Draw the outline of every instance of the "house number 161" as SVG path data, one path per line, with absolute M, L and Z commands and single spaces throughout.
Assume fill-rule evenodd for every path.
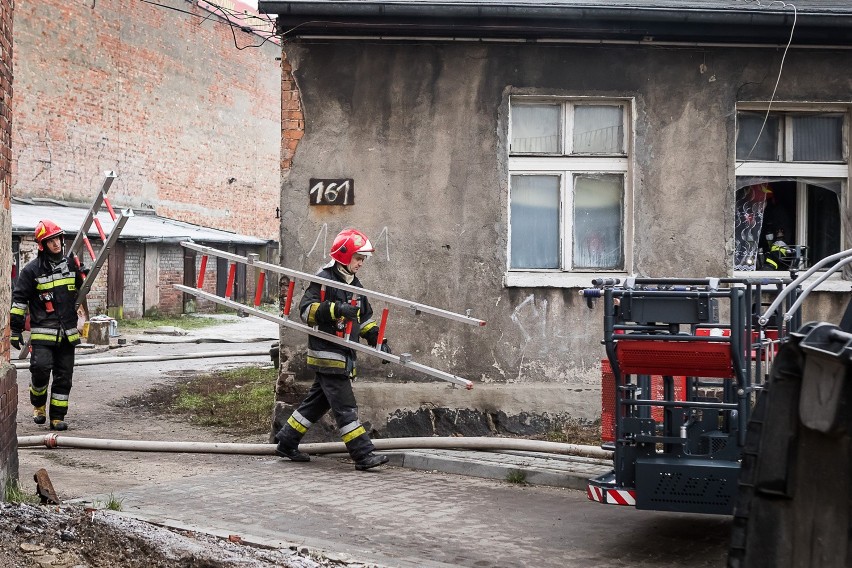
M 350 205 L 354 204 L 354 180 L 350 179 L 312 179 L 310 181 L 309 199 L 310 205 Z

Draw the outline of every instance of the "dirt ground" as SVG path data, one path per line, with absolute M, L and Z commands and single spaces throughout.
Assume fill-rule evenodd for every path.
M 176 567 L 277 566 L 301 568 L 342 564 L 331 559 L 311 556 L 308 550 L 267 549 L 243 543 L 237 534 L 231 540 L 204 534 L 171 530 L 108 511 L 103 503 L 93 503 L 91 507 L 66 503 L 70 500 L 93 495 L 119 495 L 123 488 L 215 471 L 234 460 L 269 459 L 257 457 L 219 455 L 123 452 L 23 447 L 19 449 L 20 488 L 26 493 L 35 495 L 34 472 L 45 468 L 62 506 L 0 503 L 0 566 L 117 567 Z M 243 436 L 205 429 L 159 415 L 145 407 L 143 394 L 169 386 L 191 375 L 248 364 L 270 364 L 268 356 L 239 359 L 182 360 L 169 362 L 79 366 L 75 371 L 68 421 L 70 426 L 67 435 L 91 438 L 178 441 L 267 442 L 267 436 Z M 29 371 L 21 369 L 18 373 L 19 397 L 17 428 L 19 437 L 43 436 L 48 430 L 32 422 L 28 397 Z M 149 355 L 211 350 L 210 346 L 137 344 L 92 356 Z M 228 344 L 228 350 L 263 348 L 262 344 Z M 141 406 L 129 406 L 130 401 L 142 401 Z

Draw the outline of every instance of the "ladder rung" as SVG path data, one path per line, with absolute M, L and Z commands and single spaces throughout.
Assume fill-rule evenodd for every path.
M 96 256 L 89 240 L 88 237 L 84 235 L 83 237 L 83 241 L 90 256 L 93 262 L 96 258 Z
M 234 282 L 236 273 L 236 264 L 232 263 L 229 268 L 228 276 L 225 294 L 225 297 L 230 299 L 232 297 L 233 293 Z
M 103 201 L 113 221 L 115 221 L 117 217 L 109 200 L 106 196 L 103 196 Z
M 197 284 L 196 287 L 200 289 L 203 288 L 204 281 L 208 257 L 207 255 L 203 255 L 201 259 L 199 272 L 197 280 Z
M 260 306 L 262 299 L 262 294 L 265 282 L 265 272 L 261 271 L 258 276 L 258 280 L 256 288 L 256 292 L 254 302 L 255 307 Z
M 292 301 L 294 292 L 295 284 L 295 280 L 290 280 L 288 285 L 288 289 L 285 301 L 283 312 L 284 316 L 289 316 L 291 309 Z
M 98 232 L 101 239 L 101 240 L 106 241 L 107 239 L 106 235 L 99 220 L 96 216 L 93 220 Z
M 381 321 L 380 320 L 379 330 L 377 338 L 377 348 L 381 348 L 380 347 L 383 341 L 385 332 L 388 315 L 389 311 L 388 308 L 384 308 L 382 312 Z

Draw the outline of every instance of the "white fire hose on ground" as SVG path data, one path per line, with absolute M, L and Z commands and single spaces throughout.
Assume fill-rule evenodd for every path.
M 163 355 L 141 355 L 129 356 L 95 357 L 88 358 L 84 357 L 76 358 L 74 367 L 91 365 L 121 363 L 140 362 L 155 362 L 175 360 L 220 357 L 258 356 L 269 355 L 269 348 L 262 350 L 252 350 L 201 352 L 181 354 Z M 29 368 L 30 364 L 29 360 L 19 361 L 12 360 L 10 364 L 18 370 Z
M 101 439 L 74 437 L 52 433 L 44 435 L 17 437 L 18 447 L 70 448 L 121 451 L 202 453 L 217 454 L 275 455 L 275 445 L 255 443 L 181 442 Z M 494 451 L 505 450 L 526 451 L 576 456 L 611 461 L 613 453 L 600 447 L 524 439 L 480 437 L 413 437 L 408 438 L 374 439 L 373 443 L 377 450 L 430 449 Z M 346 446 L 341 442 L 301 444 L 298 450 L 310 454 L 346 453 Z

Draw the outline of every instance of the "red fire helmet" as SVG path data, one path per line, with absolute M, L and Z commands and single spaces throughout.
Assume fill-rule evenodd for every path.
M 350 264 L 355 253 L 370 256 L 374 251 L 374 247 L 366 236 L 358 230 L 352 229 L 345 229 L 336 236 L 333 242 L 330 252 L 330 256 L 336 261 L 346 266 Z
M 57 224 L 50 220 L 44 220 L 40 221 L 37 225 L 34 232 L 34 236 L 37 243 L 39 252 L 44 250 L 44 242 L 54 237 L 63 235 L 64 231 Z

